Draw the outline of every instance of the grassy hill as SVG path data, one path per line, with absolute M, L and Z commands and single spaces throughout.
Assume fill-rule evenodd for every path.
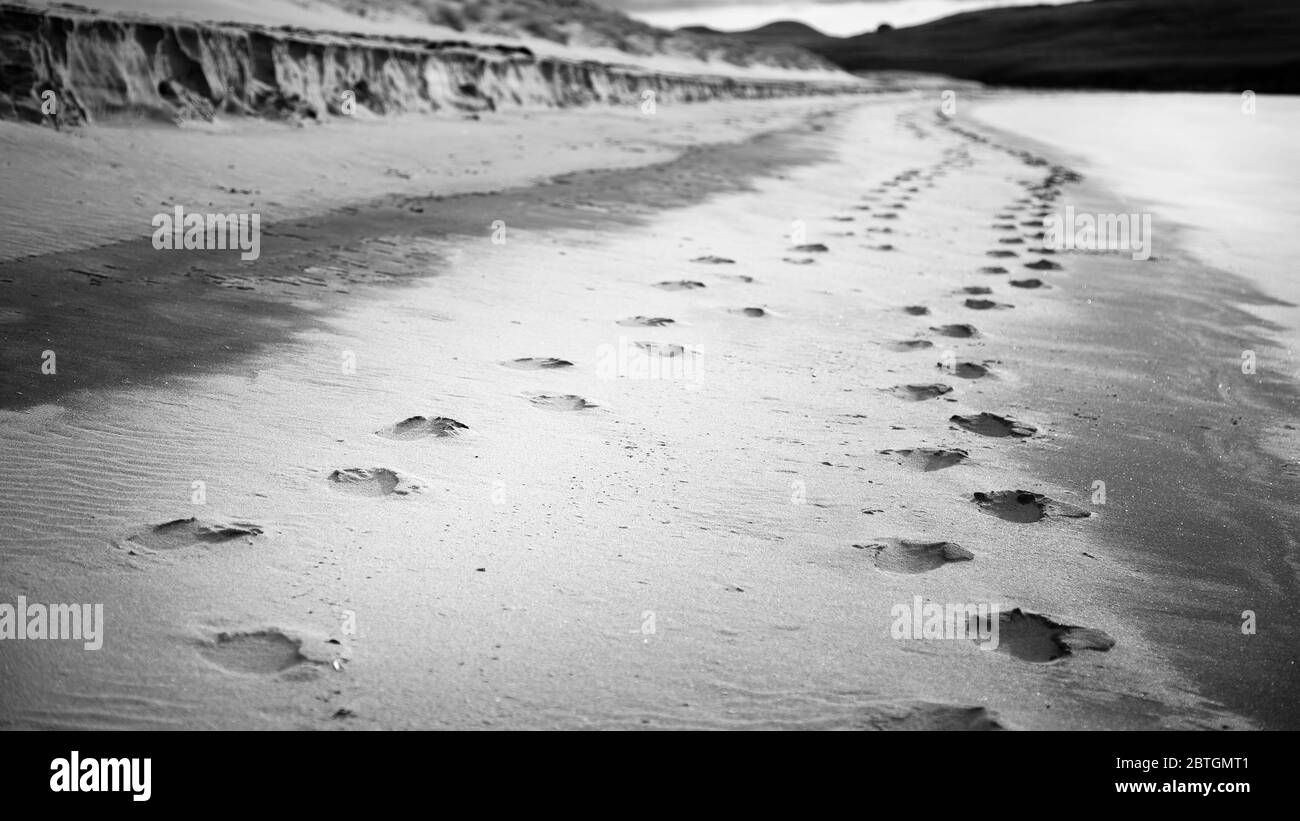
M 457 30 L 509 35 L 526 35 L 566 45 L 608 47 L 634 55 L 670 55 L 717 59 L 736 65 L 760 65 L 803 70 L 835 70 L 829 62 L 793 44 L 773 39 L 765 43 L 713 33 L 662 30 L 636 20 L 591 0 L 325 0 L 334 6 L 357 15 L 394 14 L 423 20 Z

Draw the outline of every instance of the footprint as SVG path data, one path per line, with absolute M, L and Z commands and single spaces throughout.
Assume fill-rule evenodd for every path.
M 571 367 L 573 363 L 569 361 L 550 357 L 540 358 L 529 357 L 511 360 L 500 363 L 508 367 L 524 370 L 554 369 L 567 367 Z
M 535 406 L 554 410 L 573 411 L 583 410 L 598 407 L 578 395 L 549 395 L 541 394 L 529 397 L 529 401 Z
M 720 275 L 722 278 L 729 279 L 749 284 L 755 282 L 754 277 L 749 275 Z
M 1045 287 L 1043 282 L 1036 278 L 1026 278 L 1028 279 L 1010 280 L 1009 284 L 1014 287 L 1030 289 Z
M 894 212 L 886 212 L 880 213 L 873 214 L 873 217 L 877 219 L 888 219 L 890 220 L 898 218 L 898 214 Z
M 1007 237 L 1005 238 L 999 238 L 998 242 L 1002 244 L 1024 244 L 1024 240 L 1019 237 Z
M 391 495 L 407 495 L 422 489 L 422 484 L 411 477 L 402 475 L 388 468 L 353 468 L 334 470 L 327 479 L 339 490 L 352 495 L 377 497 Z
M 865 715 L 857 722 L 863 729 L 910 731 L 1003 731 L 1009 729 L 995 713 L 982 706 L 966 706 L 923 702 L 905 708 L 904 712 L 897 712 L 900 706 L 892 705 L 880 711 Z
M 799 258 L 783 257 L 781 260 L 787 263 L 797 265 L 805 265 L 812 264 L 816 261 L 812 258 Z
M 952 387 L 941 383 L 931 383 L 929 384 L 912 384 L 897 386 L 892 389 L 894 393 L 912 401 L 922 401 L 939 397 L 952 392 Z
M 960 290 L 963 293 L 975 295 L 986 295 L 992 293 L 992 289 L 985 286 L 966 286 Z
M 927 306 L 913 305 L 911 306 L 905 306 L 902 311 L 914 316 L 922 316 L 927 315 L 931 312 Z
M 438 417 L 428 418 L 421 416 L 413 416 L 389 427 L 376 432 L 378 435 L 393 439 L 408 440 L 429 437 L 449 437 L 458 435 L 461 430 L 467 430 L 468 426 L 453 419 L 445 417 Z
M 205 643 L 201 648 L 202 655 L 210 661 L 228 671 L 243 674 L 274 675 L 309 660 L 301 651 L 302 642 L 273 629 L 251 632 L 221 632 L 209 643 Z
M 826 245 L 819 243 L 813 243 L 794 246 L 789 250 L 804 253 L 824 253 L 830 251 Z
M 733 264 L 736 262 L 732 259 L 711 255 L 710 255 L 693 258 L 690 262 L 704 264 Z
M 997 274 L 1005 274 L 1009 273 L 1007 269 L 1001 266 L 985 266 L 978 269 L 978 273 L 994 275 Z
M 671 343 L 664 343 L 649 341 L 635 341 L 635 346 L 651 355 L 663 357 L 678 357 L 693 352 L 679 344 Z
M 1035 270 L 1062 270 L 1062 266 L 1058 263 L 1044 259 L 1040 259 L 1035 262 L 1030 263 L 1026 263 L 1024 267 Z
M 947 449 L 921 448 L 919 449 L 900 449 L 894 450 L 888 449 L 880 451 L 881 454 L 902 457 L 897 464 L 909 463 L 917 467 L 924 472 L 930 472 L 954 466 L 969 458 L 967 451 L 959 449 Z
M 1015 251 L 995 249 L 986 252 L 986 256 L 997 258 L 1009 258 L 1019 256 Z
M 1037 663 L 1047 663 L 1069 656 L 1077 651 L 1088 650 L 1104 652 L 1114 647 L 1116 641 L 1107 634 L 1097 629 L 1061 624 L 1046 616 L 1022 611 L 1018 608 L 998 614 L 997 643 L 995 650 L 1022 660 Z M 988 634 L 988 626 L 976 624 Z
M 869 249 L 872 250 L 884 252 L 894 251 L 895 247 L 890 244 L 880 244 L 882 245 L 870 246 L 869 245 Z
M 153 551 L 171 551 L 206 544 L 217 544 L 239 540 L 249 543 L 264 532 L 260 526 L 245 522 L 211 523 L 191 517 L 162 523 L 127 537 L 126 541 Z
M 623 326 L 660 327 L 675 323 L 673 319 L 660 317 L 648 317 L 639 315 L 632 317 L 620 320 L 616 324 Z
M 758 318 L 767 316 L 767 313 L 764 309 L 755 307 L 747 307 L 740 309 L 735 309 L 733 312 L 749 317 Z
M 1038 431 L 1036 427 L 1004 417 L 988 413 L 981 413 L 967 416 L 955 415 L 950 418 L 951 422 L 966 430 L 988 437 L 1031 437 Z
M 999 303 L 991 300 L 983 299 L 966 299 L 964 303 L 967 308 L 978 310 L 1001 309 L 1015 307 L 1009 304 Z
M 972 338 L 978 336 L 978 331 L 973 325 L 962 323 L 957 324 L 949 324 L 930 328 L 936 332 L 943 336 L 955 338 Z
M 653 286 L 666 290 L 673 291 L 677 291 L 697 289 L 706 287 L 704 283 L 690 280 L 680 280 L 678 281 L 667 281 L 658 283 Z
M 1043 495 L 1023 490 L 1014 491 L 976 492 L 971 499 L 985 512 L 1007 521 L 1019 523 L 1033 523 L 1047 517 L 1082 518 L 1091 517 L 1091 513 L 1063 502 L 1059 502 Z
M 995 230 L 1002 230 L 1013 231 L 1018 229 L 1014 223 L 996 223 L 991 225 L 991 228 Z
M 942 363 L 938 363 L 937 367 L 944 369 L 953 374 L 961 378 L 970 379 L 978 379 L 987 376 L 990 372 L 988 368 L 982 365 L 970 362 L 960 362 L 948 368 Z
M 854 545 L 855 548 L 873 551 L 874 566 L 881 571 L 898 574 L 918 574 L 934 570 L 948 563 L 974 560 L 974 554 L 957 544 L 950 542 L 926 542 L 892 538 L 865 545 Z
M 926 349 L 933 347 L 933 342 L 923 339 L 915 339 L 896 342 L 893 345 L 895 350 L 908 351 Z

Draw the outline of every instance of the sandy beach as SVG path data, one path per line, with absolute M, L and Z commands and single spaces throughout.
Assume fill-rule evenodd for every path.
M 1210 267 L 1165 238 L 1147 262 L 1119 253 L 1039 253 L 1041 217 L 1065 201 L 1103 214 L 1135 208 L 1069 152 L 998 127 L 995 116 L 943 116 L 929 93 L 662 106 L 655 115 L 591 110 L 329 125 L 307 135 L 258 122 L 216 131 L 126 129 L 60 133 L 0 122 L 9 178 L 48 178 L 48 203 L 5 201 L 3 436 L 0 600 L 103 603 L 103 648 L 53 641 L 0 642 L 4 728 L 650 728 L 1113 729 L 1295 727 L 1296 521 L 1295 384 L 1280 326 L 1250 312 L 1279 302 L 1252 282 Z M 156 251 L 148 218 L 178 202 L 262 213 L 260 259 L 223 251 Z M 898 622 L 927 605 L 993 605 L 1000 613 L 998 641 L 899 638 Z M 166 202 L 142 199 L 163 178 L 170 187 Z M 1264 364 L 1252 375 L 1239 368 L 1246 349 Z M 1244 610 L 1258 614 L 1258 633 L 1242 633 Z M 73 174 L 83 155 L 103 174 Z

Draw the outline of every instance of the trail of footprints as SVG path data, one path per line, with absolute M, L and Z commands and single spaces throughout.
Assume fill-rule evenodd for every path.
M 984 255 L 1004 263 L 977 267 L 977 274 L 1006 277 L 1013 260 L 1022 260 L 1020 247 L 1038 243 L 1026 252 L 1034 258 L 1019 262 L 1021 268 L 1034 272 L 1061 271 L 1064 266 L 1048 258 L 1056 252 L 1044 245 L 1044 219 L 1051 214 L 1062 184 L 1079 181 L 1079 175 L 1063 166 L 1051 166 L 1042 158 L 994 144 L 981 135 L 947 124 L 948 129 L 968 140 L 1010 153 L 1031 167 L 1048 167 L 1042 181 L 1021 181 L 1026 193 L 997 212 L 990 228 L 1004 235 Z M 1039 663 L 1058 661 L 1080 650 L 1108 651 L 1115 641 L 1100 631 L 1061 623 L 1048 616 L 1015 609 L 985 617 L 998 619 L 998 651 L 1024 661 Z M 975 560 L 975 554 L 954 542 L 885 537 L 853 547 L 869 552 L 874 567 L 882 573 L 913 575 L 929 573 L 951 564 Z M 1080 519 L 1092 515 L 1082 509 L 1035 492 L 1017 489 L 973 492 L 970 502 L 982 513 L 1016 524 L 1032 524 L 1054 519 Z M 1038 433 L 1032 424 L 984 411 L 974 415 L 951 415 L 952 429 L 992 438 L 1027 439 Z M 968 461 L 968 451 L 957 448 L 918 448 L 879 451 L 899 464 L 923 471 L 944 470 Z M 928 187 L 949 168 L 969 166 L 973 161 L 965 147 L 946 151 L 940 163 L 928 175 L 914 168 L 871 190 L 865 198 L 874 202 L 889 191 L 921 179 Z M 1007 310 L 1015 306 L 997 299 L 992 286 L 974 285 L 961 288 L 956 294 L 963 309 L 974 311 Z M 949 399 L 953 387 L 944 383 L 917 382 L 887 388 L 906 401 Z M 959 379 L 979 379 L 991 375 L 988 363 L 947 361 L 937 366 Z M 980 334 L 974 325 L 961 322 L 930 326 L 931 333 L 952 339 L 974 339 Z M 1008 279 L 1009 286 L 1028 292 L 1051 287 L 1035 275 Z M 919 337 L 893 343 L 895 351 L 925 351 L 935 347 L 931 340 Z M 932 316 L 929 305 L 906 305 L 900 310 L 914 317 Z M 970 624 L 972 636 L 980 625 Z
M 278 675 L 309 665 L 337 663 L 344 656 L 332 638 L 310 653 L 307 640 L 275 627 L 221 633 L 200 644 L 200 654 L 223 669 L 239 674 Z M 1102 632 L 1056 622 L 1051 617 L 1015 610 L 999 614 L 1000 650 L 1020 660 L 1049 663 L 1082 649 L 1107 650 L 1115 643 Z M 264 536 L 261 526 L 245 522 L 207 522 L 191 518 L 165 522 L 128 535 L 121 545 L 133 555 L 167 553 L 189 548 L 251 545 Z M 975 163 L 966 145 L 946 148 L 940 162 L 929 170 L 909 169 L 869 191 L 853 209 L 867 213 L 873 222 L 864 233 L 889 235 L 912 199 L 949 172 Z M 1043 238 L 1042 224 L 1064 183 L 1079 180 L 1077 173 L 1053 165 L 1040 183 L 1025 182 L 1026 195 L 1008 204 L 996 214 L 992 229 L 1014 235 L 998 238 L 998 246 L 1020 245 Z M 976 559 L 975 553 L 954 542 L 887 538 L 853 546 L 867 552 L 879 572 L 913 575 Z M 970 500 L 981 512 L 1019 525 L 1048 519 L 1088 517 L 1088 512 L 1030 490 L 975 491 Z M 403 497 L 421 492 L 428 483 L 388 467 L 347 467 L 333 470 L 326 478 L 329 488 L 346 495 L 365 497 Z M 470 426 L 445 416 L 413 416 L 375 431 L 377 436 L 399 440 L 448 439 L 464 435 Z M 1023 439 L 1036 435 L 1036 427 L 988 412 L 949 418 L 954 429 L 986 437 Z M 966 449 L 949 447 L 884 450 L 879 454 L 922 472 L 958 467 L 970 458 Z M 582 412 L 598 406 L 579 395 L 542 393 L 525 396 L 531 406 L 549 411 Z M 954 388 L 944 383 L 918 382 L 888 388 L 902 399 L 919 402 L 947 398 Z M 989 298 L 994 292 L 990 286 L 969 286 L 957 294 L 967 310 L 1011 309 L 1012 305 Z M 499 363 L 516 370 L 555 371 L 575 367 L 574 362 L 554 357 L 523 357 Z M 822 242 L 792 245 L 784 262 L 808 266 L 831 250 Z M 959 362 L 938 365 L 959 379 L 975 380 L 991 375 L 987 363 Z M 972 323 L 956 322 L 930 326 L 932 333 L 951 339 L 976 339 L 980 333 Z M 676 324 L 673 318 L 637 315 L 614 321 L 624 327 L 665 328 Z M 1049 259 L 1053 249 L 1041 247 L 1029 251 L 1038 258 L 1021 264 L 1031 271 L 1060 271 L 1063 266 Z M 707 288 L 706 282 L 685 278 L 654 283 L 662 291 L 689 292 Z M 671 343 L 637 342 L 649 355 L 680 356 L 687 349 Z M 736 265 L 733 259 L 709 254 L 689 260 L 692 264 L 723 267 Z M 895 343 L 897 350 L 922 351 L 934 347 L 929 339 L 917 338 Z M 1036 276 L 1009 280 L 1010 286 L 1026 290 L 1050 287 Z M 729 309 L 732 314 L 749 318 L 770 317 L 768 310 L 752 306 Z M 1009 261 L 1020 257 L 1019 251 L 1000 247 L 986 251 L 988 257 Z M 1010 151 L 948 123 L 947 128 L 971 141 Z M 929 306 L 911 304 L 900 309 L 914 317 L 931 316 Z M 1004 264 L 979 267 L 979 274 L 994 276 L 1010 274 Z M 1047 166 L 1046 160 L 1012 150 L 1029 166 Z M 719 274 L 721 278 L 748 284 L 754 281 L 751 276 Z M 929 133 L 907 120 L 901 125 L 926 139 Z M 863 246 L 874 251 L 894 251 L 892 242 Z M 856 221 L 848 215 L 832 218 L 845 223 Z

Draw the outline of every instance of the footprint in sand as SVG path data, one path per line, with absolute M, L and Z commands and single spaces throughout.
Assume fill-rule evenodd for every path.
M 893 349 L 901 351 L 911 351 L 933 348 L 933 342 L 923 339 L 914 339 L 912 340 L 906 340 L 893 343 Z
M 218 634 L 212 642 L 204 644 L 201 648 L 202 655 L 216 665 L 228 671 L 242 674 L 271 675 L 285 671 L 308 660 L 301 652 L 302 642 L 275 630 L 262 630 L 254 632 Z
M 733 312 L 747 317 L 758 318 L 764 317 L 768 315 L 766 311 L 762 308 L 754 307 L 745 307 L 747 308 L 733 309 Z
M 1012 419 L 989 413 L 981 413 L 976 415 L 955 415 L 950 418 L 951 422 L 964 429 L 987 437 L 1031 437 L 1038 431 L 1036 427 Z
M 992 289 L 985 286 L 967 286 L 962 288 L 960 292 L 963 293 L 973 295 L 987 295 L 992 293 Z
M 550 395 L 540 394 L 528 398 L 534 406 L 553 410 L 570 411 L 578 411 L 598 407 L 580 396 L 574 395 Z
M 994 223 L 991 227 L 996 230 L 1012 231 L 1017 230 L 1017 226 L 1013 223 Z
M 931 330 L 944 336 L 955 338 L 972 338 L 978 336 L 978 331 L 973 325 L 962 323 L 957 324 L 949 324 L 930 328 Z
M 648 317 L 639 315 L 617 321 L 617 325 L 634 327 L 638 326 L 643 327 L 661 327 L 675 323 L 673 319 L 660 317 Z
M 711 255 L 710 255 L 693 258 L 690 262 L 702 264 L 733 264 L 736 262 L 732 259 Z
M 873 214 L 874 219 L 890 220 L 898 218 L 898 214 L 893 212 L 886 212 L 882 213 Z
M 884 252 L 894 251 L 895 247 L 890 244 L 883 244 L 879 245 L 873 246 L 868 246 L 869 250 Z
M 783 257 L 782 261 L 790 264 L 799 265 L 807 265 L 812 264 L 816 261 L 812 258 L 799 258 Z
M 918 468 L 925 473 L 943 469 L 957 465 L 969 458 L 969 452 L 959 449 L 918 448 L 916 449 L 892 449 L 880 450 L 881 454 L 900 458 L 896 459 L 898 464 L 908 464 Z
M 989 375 L 990 371 L 986 366 L 971 362 L 961 362 L 951 366 L 948 366 L 941 362 L 937 364 L 937 367 L 961 378 L 968 379 L 978 379 Z
M 1002 244 L 1024 244 L 1024 239 L 1017 237 L 1006 237 L 1004 238 L 999 238 L 998 242 Z
M 1031 289 L 1046 287 L 1042 281 L 1036 278 L 1028 278 L 1026 279 L 1012 280 L 1008 281 L 1011 286 L 1020 288 Z
M 433 417 L 413 416 L 376 432 L 376 434 L 388 438 L 402 440 L 410 440 L 428 437 L 444 438 L 456 436 L 463 430 L 468 430 L 468 426 L 453 419 L 445 417 Z
M 982 706 L 967 706 L 922 702 L 912 705 L 892 705 L 867 711 L 855 722 L 855 728 L 866 728 L 878 730 L 923 731 L 1003 731 L 1008 729 L 996 713 Z
M 664 290 L 675 291 L 692 290 L 706 287 L 704 283 L 690 280 L 680 280 L 676 281 L 668 281 L 657 283 L 653 286 Z
M 875 567 L 884 572 L 899 574 L 917 574 L 932 571 L 948 563 L 974 560 L 974 554 L 957 544 L 950 542 L 927 542 L 904 539 L 888 538 L 864 545 L 853 545 L 856 549 L 871 550 Z
M 1020 660 L 1038 663 L 1052 662 L 1069 656 L 1078 651 L 1088 650 L 1106 652 L 1115 646 L 1115 640 L 1104 632 L 1096 629 L 1062 624 L 1046 616 L 1016 609 L 995 615 L 998 619 L 996 651 L 1010 655 Z M 975 635 L 989 635 L 992 631 L 976 617 L 968 626 Z M 992 644 L 991 641 L 976 640 L 982 644 Z
M 997 258 L 1009 258 L 1019 256 L 1016 252 L 1008 250 L 1002 250 L 995 249 L 986 252 L 986 256 Z
M 793 246 L 789 250 L 802 253 L 825 253 L 829 251 L 828 247 L 821 243 L 812 243 Z
M 334 470 L 327 478 L 337 490 L 351 495 L 377 497 L 392 495 L 404 496 L 423 489 L 422 483 L 409 476 L 404 475 L 387 468 L 378 467 L 374 468 L 351 468 Z
M 941 383 L 931 383 L 929 384 L 912 384 L 896 386 L 890 390 L 903 398 L 913 401 L 922 401 L 936 398 L 952 392 L 952 387 Z
M 975 310 L 1006 309 L 1012 308 L 1015 306 L 1004 303 L 1000 303 L 986 299 L 979 299 L 971 298 L 964 301 L 965 307 Z
M 1062 265 L 1053 261 L 1044 259 L 1040 259 L 1031 263 L 1026 263 L 1024 267 L 1035 270 L 1062 270 Z
M 978 269 L 978 273 L 992 275 L 1005 274 L 1009 273 L 1007 269 L 1001 266 L 985 266 Z
M 291 673 L 286 677 L 302 679 L 315 674 L 319 665 L 330 665 L 342 670 L 341 663 L 349 658 L 351 652 L 339 641 L 311 635 L 303 636 L 275 628 L 261 628 L 252 630 L 220 632 L 210 639 L 200 642 L 199 651 L 208 661 L 229 672 L 253 675 L 276 675 L 296 668 L 302 672 Z
M 973 494 L 972 500 L 984 512 L 1004 520 L 1017 523 L 1033 523 L 1048 517 L 1071 518 L 1089 518 L 1091 513 L 1080 508 L 1054 500 L 1044 495 L 1022 490 L 1009 491 L 977 492 Z
M 915 305 L 910 306 L 905 306 L 902 310 L 909 315 L 918 316 L 928 315 L 930 312 L 929 308 L 925 306 Z
M 539 358 L 535 357 L 529 357 L 505 361 L 501 363 L 503 366 L 524 370 L 556 369 L 574 366 L 572 362 L 556 358 L 546 357 Z
M 676 343 L 664 343 L 649 341 L 637 341 L 633 344 L 638 348 L 653 356 L 668 357 L 675 357 L 682 356 L 694 352 Z
M 170 521 L 150 527 L 127 537 L 126 541 L 132 545 L 141 547 L 151 551 L 172 551 L 207 544 L 219 544 L 239 541 L 250 545 L 255 537 L 262 535 L 263 531 L 259 525 L 243 522 L 207 522 L 191 517 Z

